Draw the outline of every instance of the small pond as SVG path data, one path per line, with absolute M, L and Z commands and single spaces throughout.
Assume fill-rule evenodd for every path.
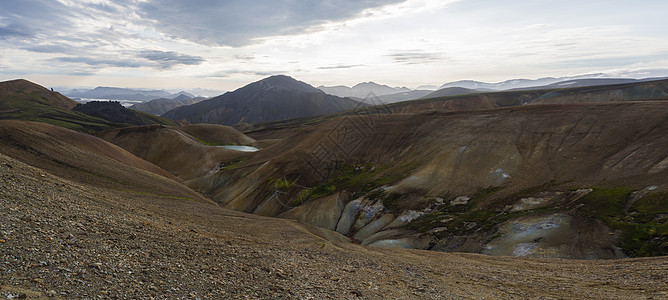
M 250 146 L 236 145 L 223 145 L 222 147 L 233 150 L 245 152 L 255 152 L 259 150 L 258 148 Z

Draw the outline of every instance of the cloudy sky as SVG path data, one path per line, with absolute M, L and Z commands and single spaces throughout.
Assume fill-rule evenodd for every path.
M 229 90 L 273 74 L 286 74 L 315 85 L 353 85 L 367 80 L 395 86 L 439 85 L 450 81 L 469 79 L 494 82 L 515 78 L 532 78 L 599 73 L 638 78 L 668 75 L 668 1 L 662 0 L 576 0 L 547 1 L 539 0 L 326 0 L 316 1 L 270 0 L 15 0 L 0 2 L 0 80 L 25 78 L 46 86 L 112 86 L 158 88 L 209 88 Z

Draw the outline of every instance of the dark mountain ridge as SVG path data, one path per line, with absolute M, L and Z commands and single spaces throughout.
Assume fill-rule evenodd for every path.
M 250 84 L 231 92 L 192 105 L 179 107 L 165 113 L 164 117 L 175 120 L 185 120 L 191 123 L 207 123 L 229 125 L 247 124 L 294 118 L 322 115 L 352 109 L 364 104 L 351 99 L 338 97 L 327 94 L 306 83 L 299 81 L 287 76 L 279 75 L 269 77 Z

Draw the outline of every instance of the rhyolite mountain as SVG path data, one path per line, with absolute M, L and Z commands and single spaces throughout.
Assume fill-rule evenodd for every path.
M 308 84 L 283 75 L 276 75 L 250 84 L 231 92 L 188 106 L 177 107 L 162 116 L 174 120 L 185 120 L 191 123 L 207 123 L 227 125 L 251 124 L 270 121 L 321 115 L 357 108 L 363 104 L 355 100 L 329 95 Z

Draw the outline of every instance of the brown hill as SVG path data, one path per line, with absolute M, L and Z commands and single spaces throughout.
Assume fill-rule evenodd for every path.
M 50 91 L 44 87 L 23 79 L 19 79 L 4 82 L 0 82 L 0 95 L 14 95 L 14 97 L 26 99 L 32 102 L 70 110 L 77 105 L 77 102 L 66 97 L 57 92 Z M 5 106 L 15 102 L 7 100 L 3 101 L 0 109 L 8 109 L 2 106 Z
M 227 126 L 211 124 L 197 124 L 195 125 L 188 125 L 179 127 L 180 130 L 202 141 L 207 144 L 214 145 L 249 145 L 255 143 L 256 141 L 231 127 Z
M 168 127 L 155 125 L 116 129 L 97 133 L 95 135 L 117 145 L 122 147 L 137 156 L 153 163 L 168 171 L 175 176 L 187 180 L 203 176 L 226 166 L 228 162 L 241 160 L 250 154 L 207 144 L 244 145 L 254 142 L 254 140 L 227 126 L 213 125 L 195 125 L 183 127 Z
M 78 103 L 56 92 L 50 91 L 43 87 L 25 80 L 14 80 L 0 83 L 0 120 L 17 120 L 41 122 L 83 132 L 91 132 L 113 128 L 128 126 L 128 124 L 105 120 L 105 113 L 97 116 L 92 116 L 85 113 L 72 110 Z M 164 122 L 171 123 L 171 121 L 157 117 L 128 110 L 121 107 L 120 108 L 133 114 L 137 113 L 137 117 L 148 124 Z
M 0 152 L 13 158 L 47 171 L 60 177 L 70 180 L 103 187 L 147 193 L 154 195 L 165 195 L 181 197 L 199 201 L 208 201 L 176 181 L 177 179 L 164 170 L 135 156 L 123 149 L 98 138 L 89 135 L 42 123 L 17 121 L 0 121 Z

